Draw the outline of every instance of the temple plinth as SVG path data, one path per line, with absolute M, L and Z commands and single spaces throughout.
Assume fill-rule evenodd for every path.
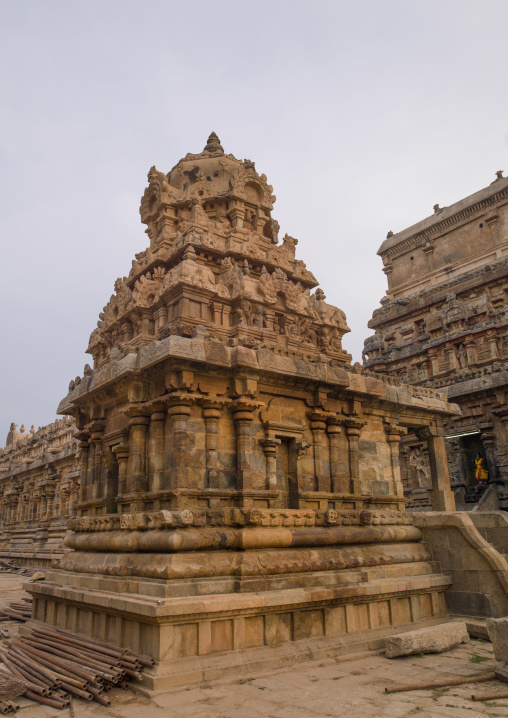
M 307 659 L 314 652 L 351 650 L 367 637 L 370 646 L 400 625 L 442 620 L 448 577 L 435 573 L 428 552 L 405 509 L 398 460 L 398 442 L 408 428 L 427 435 L 436 473 L 436 492 L 447 508 L 453 500 L 444 463 L 442 426 L 456 411 L 443 394 L 364 374 L 342 347 L 342 336 L 349 331 L 344 313 L 328 303 L 314 276 L 295 255 L 297 240 L 287 235 L 279 242 L 272 188 L 250 160 L 239 161 L 225 152 L 214 132 L 201 154 L 188 154 L 166 175 L 152 167 L 141 203 L 141 215 L 151 246 L 136 256 L 129 275 L 119 280 L 88 343 L 93 362 L 59 406 L 59 412 L 74 416 L 79 430 L 82 474 L 77 513 L 65 546 L 72 549 L 41 583 L 30 587 L 34 600 L 34 619 L 107 640 L 155 656 L 157 668 L 145 678 L 150 690 L 221 675 L 238 674 L 252 667 Z

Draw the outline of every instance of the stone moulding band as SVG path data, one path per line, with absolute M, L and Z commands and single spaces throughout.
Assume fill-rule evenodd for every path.
M 87 516 L 71 519 L 70 528 L 76 532 L 165 529 L 210 526 L 253 526 L 274 527 L 348 525 L 412 525 L 412 520 L 410 516 L 399 511 L 367 509 L 359 510 L 335 510 L 331 509 L 324 511 L 306 510 L 249 508 L 249 509 L 227 508 L 223 509 L 207 509 L 172 511 L 167 510 L 119 514 L 108 514 L 96 516 Z
M 222 528 L 209 528 L 178 530 L 131 531 L 84 533 L 67 536 L 64 541 L 65 547 L 80 551 L 113 552 L 161 552 L 165 553 L 204 550 L 243 550 L 267 548 L 316 546 L 417 541 L 421 539 L 421 531 L 413 526 L 379 526 L 351 527 L 328 526 L 330 527 L 274 528 L 268 527 Z
M 209 578 L 275 576 L 313 572 L 330 572 L 402 564 L 413 564 L 430 560 L 430 552 L 423 543 L 387 543 L 379 545 L 360 545 L 304 549 L 272 549 L 268 551 L 230 552 L 196 552 L 187 554 L 149 553 L 132 554 L 118 553 L 101 554 L 81 551 L 69 553 L 60 561 L 60 568 L 71 572 L 123 578 L 128 576 L 145 579 L 174 580 L 192 580 Z

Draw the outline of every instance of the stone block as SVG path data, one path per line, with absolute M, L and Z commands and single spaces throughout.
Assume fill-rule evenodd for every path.
M 470 637 L 479 639 L 489 641 L 491 640 L 489 634 L 487 626 L 485 621 L 475 620 L 467 620 L 465 622 L 468 633 Z
M 465 622 L 454 622 L 437 626 L 409 632 L 385 638 L 386 653 L 386 657 L 390 658 L 421 653 L 440 653 L 448 650 L 459 644 L 469 642 L 469 636 Z
M 488 618 L 486 624 L 489 637 L 492 642 L 494 651 L 495 658 L 499 661 L 504 662 L 508 662 L 508 617 L 493 619 L 495 618 Z

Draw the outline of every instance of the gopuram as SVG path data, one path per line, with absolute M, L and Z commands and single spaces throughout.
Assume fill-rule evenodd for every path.
M 376 333 L 365 341 L 363 367 L 415 385 L 446 391 L 449 400 L 460 405 L 461 415 L 451 417 L 446 426 L 449 470 L 458 508 L 466 510 L 477 506 L 508 509 L 508 180 L 498 171 L 494 183 L 448 207 L 435 206 L 433 215 L 396 234 L 390 233 L 379 249 L 388 281 L 387 293 L 368 324 Z M 401 444 L 401 467 L 409 508 L 432 507 L 432 483 L 426 445 L 416 436 L 409 433 Z M 482 482 L 477 477 L 482 466 L 484 470 Z
M 58 412 L 75 417 L 80 444 L 82 476 L 77 514 L 65 543 L 71 551 L 29 591 L 34 595 L 33 620 L 94 636 L 154 656 L 158 667 L 146 679 L 147 691 L 307 659 L 315 653 L 381 645 L 382 637 L 405 625 L 443 620 L 449 577 L 437 572 L 420 532 L 406 512 L 399 466 L 399 440 L 409 429 L 424 437 L 429 454 L 435 502 L 444 510 L 455 508 L 447 474 L 443 426 L 457 410 L 440 391 L 403 385 L 387 377 L 365 376 L 340 343 L 348 329 L 344 313 L 328 303 L 313 274 L 295 256 L 297 240 L 287 235 L 279 243 L 272 188 L 251 162 L 227 155 L 213 132 L 201 154 L 187 154 L 167 175 L 151 168 L 140 211 L 151 245 L 137 256 L 128 277 L 118 279 L 88 344 L 94 363 L 61 403 Z

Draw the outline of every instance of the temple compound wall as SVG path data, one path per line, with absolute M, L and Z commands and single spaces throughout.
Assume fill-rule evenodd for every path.
M 302 660 L 317 655 L 382 645 L 383 636 L 408 625 L 442 621 L 446 612 L 445 595 L 452 580 L 439 571 L 405 507 L 399 462 L 399 441 L 408 432 L 419 432 L 428 454 L 434 501 L 444 512 L 455 509 L 446 464 L 444 425 L 459 411 L 440 390 L 404 385 L 386 376 L 367 376 L 342 347 L 342 336 L 349 331 L 344 312 L 328 303 L 313 274 L 295 256 L 297 240 L 287 234 L 279 241 L 279 225 L 271 215 L 275 199 L 271 187 L 252 162 L 227 155 L 213 132 L 202 153 L 185 155 L 167 175 L 151 168 L 140 208 L 151 246 L 136 256 L 129 275 L 118 280 L 88 343 L 93 363 L 69 388 L 57 411 L 74 417 L 80 449 L 81 477 L 75 518 L 64 544 L 69 550 L 41 583 L 29 586 L 34 599 L 33 624 L 44 623 L 102 638 L 154 656 L 158 666 L 144 678 L 148 690 Z
M 11 424 L 5 447 L 0 449 L 0 556 L 14 559 L 21 564 L 46 565 L 63 554 L 63 538 L 68 528 L 69 521 L 75 514 L 75 504 L 78 498 L 81 470 L 78 451 L 78 441 L 74 438 L 75 424 L 73 417 L 65 417 L 35 431 L 33 425 L 28 433 L 22 425 L 18 432 L 16 424 Z
M 451 417 L 446 425 L 446 441 L 450 476 L 458 508 L 470 509 L 489 496 L 489 508 L 507 508 L 508 460 L 507 406 L 508 390 L 508 181 L 499 171 L 491 185 L 448 207 L 435 206 L 433 215 L 396 234 L 390 232 L 379 250 L 388 280 L 388 291 L 368 324 L 376 333 L 365 341 L 364 366 L 367 373 L 374 372 L 424 388 L 437 388 L 460 406 L 461 416 Z M 431 508 L 431 478 L 427 450 L 417 434 L 412 433 L 401 442 L 401 469 L 409 509 Z M 488 471 L 488 481 L 478 482 L 475 473 L 479 459 Z

